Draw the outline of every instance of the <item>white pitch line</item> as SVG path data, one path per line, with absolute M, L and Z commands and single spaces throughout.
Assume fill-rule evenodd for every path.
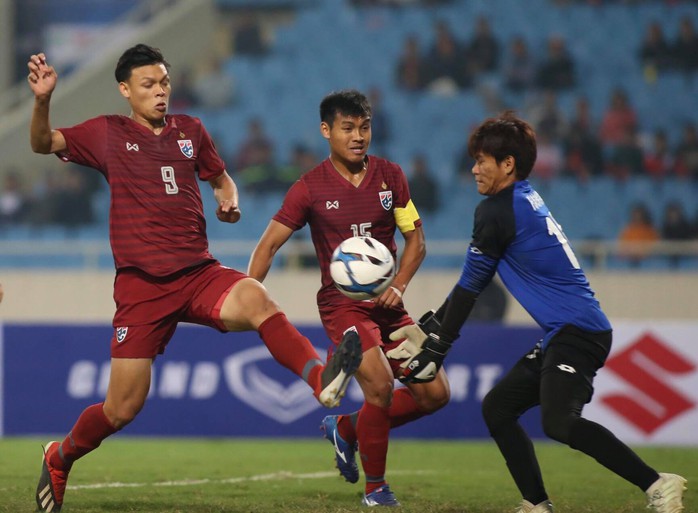
M 322 479 L 336 477 L 338 476 L 337 471 L 329 472 L 301 473 L 295 473 L 287 471 L 281 471 L 273 473 L 222 479 L 198 479 L 156 482 L 152 483 L 127 483 L 119 482 L 99 483 L 80 485 L 68 485 L 67 490 L 82 490 L 116 488 L 162 487 L 195 486 L 209 484 L 235 484 L 243 482 L 264 481 L 271 481 L 293 479 Z M 392 475 L 420 475 L 434 473 L 431 471 L 416 471 L 397 470 L 389 472 Z

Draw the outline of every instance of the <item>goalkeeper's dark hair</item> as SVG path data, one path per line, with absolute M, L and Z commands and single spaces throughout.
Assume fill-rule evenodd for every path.
M 372 113 L 371 105 L 367 97 L 359 91 L 354 89 L 350 89 L 333 92 L 324 97 L 320 105 L 320 119 L 331 127 L 337 114 L 353 117 L 370 117 Z
M 470 157 L 475 158 L 478 153 L 483 153 L 493 156 L 498 164 L 510 155 L 515 159 L 515 172 L 517 180 L 524 180 L 530 175 L 537 157 L 536 133 L 530 124 L 515 115 L 514 111 L 506 111 L 499 116 L 487 119 L 471 133 L 468 143 L 468 152 Z
M 169 70 L 171 65 L 165 60 L 163 55 L 159 49 L 140 43 L 128 49 L 122 54 L 117 63 L 115 70 L 115 78 L 118 83 L 127 81 L 130 78 L 132 70 L 139 67 L 157 64 L 163 64 Z

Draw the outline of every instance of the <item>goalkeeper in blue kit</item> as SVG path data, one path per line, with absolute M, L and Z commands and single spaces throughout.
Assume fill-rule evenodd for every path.
M 427 382 L 433 379 L 482 291 L 497 272 L 508 290 L 544 330 L 544 337 L 514 365 L 484 398 L 482 407 L 484 419 L 522 496 L 518 513 L 544 513 L 553 511 L 531 440 L 518 422 L 520 415 L 540 404 L 543 429 L 546 435 L 590 456 L 607 468 L 646 492 L 650 508 L 661 513 L 676 513 L 683 510 L 682 499 L 686 479 L 674 474 L 658 473 L 606 428 L 582 417 L 583 406 L 592 399 L 594 376 L 603 365 L 611 349 L 612 329 L 560 226 L 553 217 L 541 197 L 528 182 L 537 154 L 535 133 L 529 124 L 509 111 L 496 118 L 487 119 L 473 131 L 468 142 L 469 155 L 476 160 L 472 170 L 479 193 L 485 196 L 476 209 L 472 236 L 460 278 L 445 302 L 433 316 L 441 326 L 420 330 L 414 325 L 408 343 L 412 358 L 405 363 L 401 381 L 409 383 Z

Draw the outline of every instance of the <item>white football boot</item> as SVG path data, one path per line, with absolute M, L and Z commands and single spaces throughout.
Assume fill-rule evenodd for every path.
M 648 499 L 648 508 L 652 509 L 660 513 L 680 513 L 684 508 L 682 502 L 683 491 L 686 490 L 686 485 L 687 480 L 681 476 L 667 473 L 659 473 L 659 479 L 652 484 L 646 491 Z
M 553 513 L 553 507 L 551 501 L 547 500 L 535 505 L 524 499 L 516 512 L 517 513 Z

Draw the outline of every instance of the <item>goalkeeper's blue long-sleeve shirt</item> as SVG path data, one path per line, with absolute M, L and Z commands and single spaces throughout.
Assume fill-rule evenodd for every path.
M 551 337 L 565 325 L 572 325 L 589 332 L 609 331 L 612 327 L 600 306 L 560 226 L 553 217 L 539 194 L 525 180 L 516 182 L 498 193 L 483 199 L 476 209 L 472 237 L 458 285 L 467 291 L 479 294 L 497 272 L 508 290 L 546 332 L 543 341 L 544 349 Z

